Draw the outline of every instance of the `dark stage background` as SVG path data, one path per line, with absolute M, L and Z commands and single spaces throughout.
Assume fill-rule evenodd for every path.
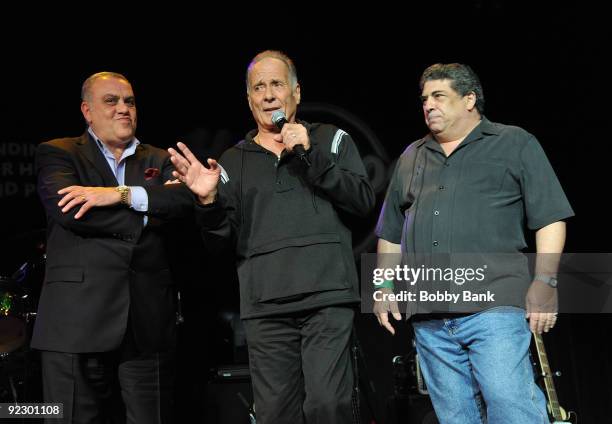
M 80 85 L 89 74 L 108 69 L 125 74 L 132 83 L 137 97 L 139 124 L 137 135 L 142 142 L 167 147 L 183 139 L 202 157 L 216 157 L 254 126 L 245 97 L 245 67 L 252 56 L 265 48 L 281 49 L 295 60 L 302 89 L 302 118 L 333 122 L 349 131 L 358 144 L 377 190 L 379 208 L 393 161 L 409 143 L 426 133 L 418 98 L 418 79 L 423 69 L 432 63 L 457 61 L 470 64 L 482 79 L 486 101 L 486 116 L 492 121 L 521 126 L 539 138 L 578 216 L 569 221 L 566 252 L 610 252 L 609 183 L 609 160 L 606 154 L 610 128 L 609 66 L 604 64 L 609 48 L 609 27 L 589 4 L 538 9 L 501 2 L 472 1 L 446 8 L 441 5 L 372 12 L 361 9 L 359 20 L 323 9 L 295 23 L 290 12 L 282 16 L 267 8 L 248 10 L 244 22 L 229 14 L 210 10 L 203 15 L 175 14 L 157 8 L 154 19 L 137 19 L 141 25 L 133 26 L 132 19 L 105 12 L 94 22 L 90 15 L 68 26 L 28 21 L 17 30 L 1 30 L 5 41 L 0 77 L 2 88 L 2 127 L 0 131 L 0 196 L 2 256 L 0 274 L 9 275 L 27 260 L 36 265 L 44 248 L 44 216 L 35 193 L 32 159 L 35 145 L 52 138 L 80 135 L 85 129 L 79 107 Z M 211 383 L 211 372 L 218 366 L 245 362 L 237 311 L 237 284 L 230 257 L 204 253 L 195 227 L 186 221 L 178 231 L 172 250 L 182 301 L 177 387 L 178 422 L 215 422 L 211 415 L 236 413 L 245 419 L 246 413 L 236 395 L 238 389 L 250 397 L 247 383 Z M 545 339 L 553 367 L 564 373 L 556 382 L 562 406 L 579 413 L 581 424 L 610 422 L 612 369 L 611 316 L 584 314 L 561 316 L 558 325 Z M 402 323 L 395 338 L 383 333 L 371 314 L 360 314 L 356 323 L 365 363 L 361 375 L 370 379 L 362 406 L 365 416 L 372 407 L 381 422 L 394 422 L 390 399 L 394 389 L 393 357 L 411 351 L 409 327 Z M 371 234 L 377 214 L 354 222 L 356 254 L 375 251 Z M 40 284 L 40 267 L 34 266 L 28 283 L 35 294 Z M 32 377 L 28 401 L 39 395 Z

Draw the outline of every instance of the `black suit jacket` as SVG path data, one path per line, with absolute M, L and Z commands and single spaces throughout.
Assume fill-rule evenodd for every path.
M 63 214 L 57 204 L 61 198 L 57 190 L 72 185 L 116 187 L 118 183 L 102 153 L 89 134 L 85 133 L 82 137 L 57 139 L 39 145 L 36 154 L 36 168 L 38 176 L 38 192 L 47 214 L 47 250 L 46 271 L 31 346 L 38 349 L 66 352 L 101 352 L 118 348 L 125 334 L 129 316 L 137 346 L 143 351 L 154 352 L 170 350 L 174 344 L 175 326 L 174 298 L 171 275 L 165 253 L 164 226 L 169 221 L 190 216 L 193 210 L 193 196 L 183 184 L 163 185 L 164 181 L 171 179 L 172 165 L 165 151 L 146 144 L 139 144 L 134 155 L 126 159 L 125 185 L 144 187 L 148 195 L 148 224 L 144 225 L 143 214 L 123 206 L 93 208 L 78 220 L 73 218 L 79 207 Z M 147 168 L 159 169 L 159 175 L 147 180 L 144 173 Z

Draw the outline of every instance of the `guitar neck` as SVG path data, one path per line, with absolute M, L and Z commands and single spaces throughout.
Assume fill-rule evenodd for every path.
M 555 420 L 563 420 L 564 418 L 559 404 L 551 370 L 549 364 L 542 336 L 542 334 L 533 334 L 537 352 L 539 362 L 541 369 L 541 374 L 544 380 L 545 387 L 549 404 L 551 410 L 551 414 Z

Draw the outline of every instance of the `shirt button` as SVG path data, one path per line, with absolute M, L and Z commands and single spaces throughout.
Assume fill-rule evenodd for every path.
M 441 213 L 437 210 L 435 212 L 434 210 L 434 215 L 437 216 Z
M 439 242 L 438 244 L 438 241 L 433 241 L 432 245 L 433 243 L 433 246 L 438 246 Z
M 446 188 L 442 185 L 440 185 L 439 188 L 439 190 L 443 190 Z
M 446 163 L 445 161 L 444 166 L 449 167 L 450 165 L 447 161 Z

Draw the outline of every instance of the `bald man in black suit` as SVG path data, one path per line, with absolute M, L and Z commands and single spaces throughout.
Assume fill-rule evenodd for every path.
M 135 137 L 136 123 L 136 106 L 132 87 L 124 76 L 109 71 L 91 75 L 83 84 L 81 110 L 89 126 L 83 136 L 53 140 L 39 145 L 36 156 L 39 194 L 47 215 L 47 255 L 46 272 L 31 346 L 42 351 L 44 394 L 46 402 L 64 403 L 64 423 L 99 423 L 108 421 L 151 424 L 169 422 L 171 418 L 172 374 L 172 354 L 175 342 L 175 312 L 173 284 L 166 255 L 164 231 L 166 222 L 188 216 L 193 211 L 193 197 L 182 183 L 169 184 L 173 167 L 166 151 L 139 142 Z M 120 406 L 119 388 L 126 411 Z

